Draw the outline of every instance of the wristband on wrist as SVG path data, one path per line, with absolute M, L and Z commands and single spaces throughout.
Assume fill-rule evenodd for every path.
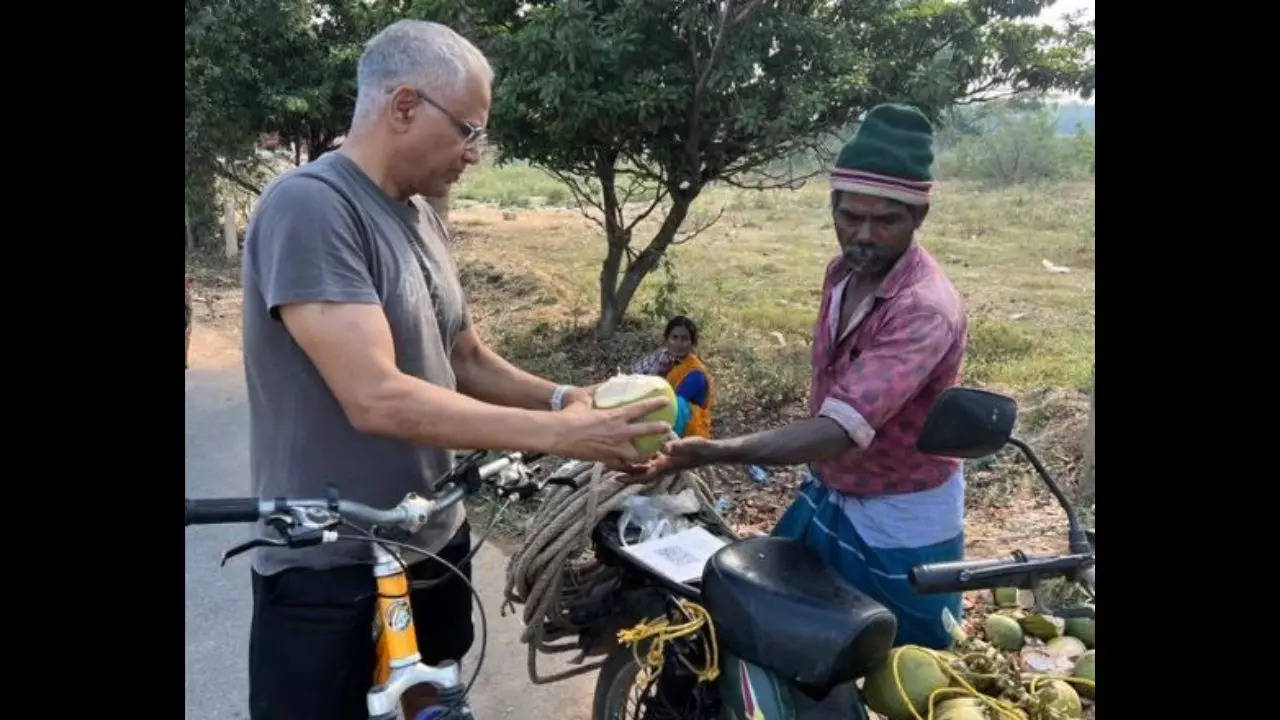
M 550 405 L 553 411 L 559 411 L 563 409 L 565 395 L 574 387 L 571 385 L 563 384 L 557 386 L 553 392 L 550 402 Z

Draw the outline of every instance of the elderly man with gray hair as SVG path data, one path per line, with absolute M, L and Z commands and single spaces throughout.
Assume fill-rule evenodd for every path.
M 468 166 L 478 162 L 490 105 L 491 67 L 474 45 L 442 24 L 401 20 L 370 39 L 358 64 L 358 101 L 344 147 L 280 177 L 262 195 L 246 236 L 243 273 L 244 354 L 250 410 L 252 484 L 257 497 L 320 497 L 333 484 L 342 497 L 379 507 L 393 506 L 408 492 L 428 493 L 452 464 L 450 448 L 496 448 L 548 452 L 561 456 L 624 465 L 639 460 L 630 441 L 635 436 L 670 430 L 664 423 L 631 422 L 667 403 L 663 398 L 612 411 L 593 410 L 589 391 L 544 380 L 516 368 L 485 346 L 474 330 L 441 219 L 416 196 L 444 196 Z M 252 573 L 254 604 L 250 649 L 250 706 L 254 720 L 293 718 L 346 720 L 366 717 L 365 700 L 375 662 L 371 631 L 375 594 L 367 544 L 337 543 L 296 550 L 257 548 Z M 427 663 L 461 659 L 473 640 L 470 593 L 461 581 L 451 576 L 411 596 L 421 655 Z M 458 564 L 470 550 L 469 528 L 460 505 L 433 518 L 413 543 Z M 410 556 L 411 580 L 435 580 L 447 574 L 439 564 Z M 405 696 L 406 717 L 422 709 L 426 698 Z

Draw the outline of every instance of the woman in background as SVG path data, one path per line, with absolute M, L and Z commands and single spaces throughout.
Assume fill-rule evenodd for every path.
M 711 419 L 710 412 L 713 399 L 712 383 L 706 368 L 694 352 L 698 344 L 698 332 L 696 324 L 690 318 L 680 315 L 670 319 L 664 332 L 664 347 L 640 359 L 632 368 L 632 373 L 664 376 L 677 395 L 677 417 L 673 430 L 681 437 L 697 436 L 711 438 Z

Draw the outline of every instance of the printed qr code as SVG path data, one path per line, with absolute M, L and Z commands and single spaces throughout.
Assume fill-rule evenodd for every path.
M 692 555 L 679 546 L 667 546 L 665 547 L 655 548 L 655 552 L 664 559 L 675 565 L 687 565 L 698 563 L 698 558 Z

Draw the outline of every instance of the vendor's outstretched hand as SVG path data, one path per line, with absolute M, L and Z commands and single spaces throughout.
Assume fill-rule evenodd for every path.
M 644 482 L 668 473 L 701 466 L 715 462 L 719 459 L 721 448 L 716 442 L 705 438 L 695 436 L 681 439 L 673 439 L 667 442 L 660 453 L 656 455 L 645 464 L 630 471 L 630 482 Z

